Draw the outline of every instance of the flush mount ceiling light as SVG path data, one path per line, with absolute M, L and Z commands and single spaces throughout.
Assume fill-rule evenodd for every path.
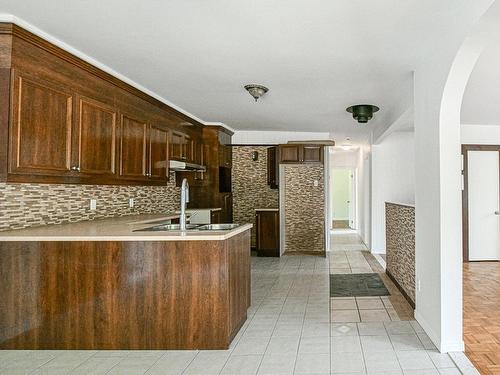
M 257 103 L 257 100 L 269 90 L 267 87 L 261 85 L 253 84 L 249 84 L 244 86 L 244 87 L 255 100 Z
M 355 105 L 351 106 L 346 109 L 347 112 L 352 113 L 354 119 L 358 121 L 358 123 L 367 123 L 373 117 L 373 113 L 379 111 L 379 107 L 372 105 L 365 104 L 361 104 L 359 105 Z

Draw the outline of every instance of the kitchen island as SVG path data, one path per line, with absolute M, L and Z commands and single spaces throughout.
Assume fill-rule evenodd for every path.
M 143 215 L 33 228 L 0 233 L 0 349 L 227 349 L 231 341 L 246 320 L 247 309 L 250 304 L 250 223 L 229 230 L 191 231 L 140 231 L 171 219 L 168 215 Z

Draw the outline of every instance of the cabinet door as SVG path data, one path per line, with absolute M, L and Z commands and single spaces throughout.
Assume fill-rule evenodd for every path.
M 193 139 L 189 136 L 188 135 L 184 135 L 183 146 L 183 151 L 182 160 L 184 160 L 191 163 L 194 163 L 194 143 Z
M 120 176 L 124 178 L 137 179 L 145 179 L 147 174 L 147 135 L 148 125 L 145 121 L 124 115 L 121 116 L 120 139 Z
M 302 156 L 302 149 L 301 145 L 281 145 L 280 147 L 279 145 L 280 162 L 283 163 L 297 163 L 301 162 Z
M 77 108 L 78 116 L 73 152 L 73 161 L 72 169 L 82 173 L 96 175 L 115 175 L 116 171 L 117 115 L 113 108 L 103 103 L 86 98 L 79 98 Z
M 11 144 L 10 173 L 31 174 L 59 176 L 69 175 L 71 163 L 71 143 L 73 116 L 72 108 L 73 104 L 72 94 L 61 89 L 57 84 L 44 81 L 37 78 L 26 78 L 19 74 L 15 74 L 13 85 L 13 110 L 11 114 Z
M 188 135 L 180 132 L 172 132 L 170 144 L 170 158 L 174 160 L 184 161 L 189 162 L 194 162 L 194 147 L 192 138 Z
M 279 211 L 257 211 L 256 216 L 256 248 L 259 256 L 280 256 L 279 241 Z
M 184 154 L 183 146 L 184 138 L 184 134 L 177 132 L 172 132 L 170 138 L 170 159 L 174 160 L 178 160 L 181 161 Z
M 323 151 L 324 147 L 320 145 L 303 145 L 302 158 L 302 162 L 307 163 L 319 163 L 323 162 Z
M 149 126 L 149 167 L 148 178 L 167 181 L 168 179 L 168 146 L 169 132 L 167 129 L 153 125 Z

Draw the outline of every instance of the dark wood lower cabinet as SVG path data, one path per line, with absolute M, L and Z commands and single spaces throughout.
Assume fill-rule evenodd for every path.
M 259 256 L 263 256 L 280 257 L 280 235 L 279 214 L 279 210 L 256 210 L 256 249 Z
M 223 241 L 84 242 L 0 242 L 0 349 L 227 349 L 232 339 L 245 321 L 250 301 L 250 229 Z

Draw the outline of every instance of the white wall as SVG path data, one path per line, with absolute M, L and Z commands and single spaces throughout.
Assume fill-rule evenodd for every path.
M 331 135 L 327 132 L 297 132 L 275 131 L 248 131 L 236 130 L 232 138 L 232 144 L 283 144 L 289 141 L 325 140 L 329 140 Z
M 461 124 L 461 144 L 479 144 L 500 145 L 500 125 L 475 125 Z
M 409 204 L 414 204 L 415 200 L 415 157 L 414 132 L 396 132 L 391 134 L 379 144 L 372 146 L 372 220 L 371 224 L 372 228 L 372 238 L 371 251 L 377 253 L 385 253 L 385 202 L 389 202 Z
M 364 146 L 360 148 L 358 155 L 357 174 L 357 183 L 358 195 L 357 208 L 358 216 L 357 218 L 359 234 L 366 245 L 371 249 L 371 180 L 372 176 L 371 169 L 371 151 L 370 146 Z

